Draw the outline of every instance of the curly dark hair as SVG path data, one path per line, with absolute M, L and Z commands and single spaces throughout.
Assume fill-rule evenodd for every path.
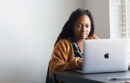
M 56 44 L 60 39 L 71 38 L 73 37 L 73 28 L 75 23 L 79 17 L 83 15 L 87 15 L 90 19 L 91 23 L 91 30 L 88 36 L 91 37 L 89 36 L 93 36 L 94 32 L 94 23 L 92 15 L 90 11 L 89 10 L 85 10 L 78 8 L 80 9 L 78 9 L 73 12 L 72 13 L 69 19 L 68 20 L 65 24 L 63 28 L 56 41 L 55 44 L 56 46 Z

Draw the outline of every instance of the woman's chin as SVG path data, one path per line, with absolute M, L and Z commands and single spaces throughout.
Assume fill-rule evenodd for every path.
M 86 36 L 82 36 L 79 38 L 85 40 L 87 37 Z

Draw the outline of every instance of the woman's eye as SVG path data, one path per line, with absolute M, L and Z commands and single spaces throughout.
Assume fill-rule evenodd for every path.
M 89 28 L 91 26 L 87 25 L 86 28 Z
M 80 24 L 76 27 L 80 27 L 79 28 L 83 26 Z

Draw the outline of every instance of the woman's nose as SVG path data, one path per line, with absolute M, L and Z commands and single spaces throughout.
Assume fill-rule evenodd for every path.
M 86 27 L 84 26 L 83 26 L 81 31 L 84 32 L 86 31 Z

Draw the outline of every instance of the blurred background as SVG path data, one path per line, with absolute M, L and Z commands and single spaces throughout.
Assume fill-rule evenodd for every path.
M 0 0 L 0 83 L 45 83 L 46 75 L 49 61 L 51 57 L 51 54 L 53 50 L 54 44 L 62 28 L 72 12 L 78 8 L 88 9 L 91 11 L 94 18 L 95 26 L 95 34 L 99 36 L 101 39 L 118 38 L 130 38 L 130 30 L 129 25 L 130 27 L 129 18 L 128 20 L 130 14 L 128 10 L 129 10 L 130 6 L 130 0 Z

